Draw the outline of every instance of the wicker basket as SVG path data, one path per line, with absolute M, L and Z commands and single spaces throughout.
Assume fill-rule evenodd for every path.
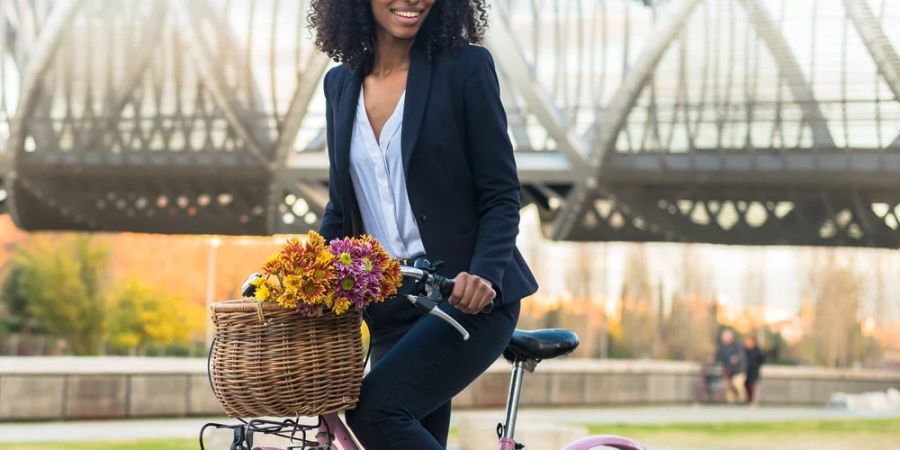
M 364 369 L 360 328 L 360 314 L 349 312 L 339 316 L 329 314 L 319 317 L 310 318 L 272 303 L 259 303 L 251 299 L 216 302 L 212 307 L 213 320 L 216 327 L 216 338 L 212 350 L 210 370 L 214 393 L 227 414 L 232 417 L 287 416 L 315 416 L 336 411 L 353 408 L 357 402 Z

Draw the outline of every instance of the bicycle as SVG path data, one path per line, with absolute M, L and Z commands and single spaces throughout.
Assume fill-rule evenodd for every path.
M 206 423 L 200 430 L 200 448 L 205 450 L 204 433 L 208 428 L 233 430 L 233 439 L 229 450 L 339 450 L 365 450 L 356 443 L 350 431 L 336 411 L 319 417 L 315 423 L 303 424 L 296 419 L 287 419 L 280 421 L 257 419 L 233 425 Z M 513 366 L 504 422 L 497 425 L 499 450 L 517 450 L 526 447 L 514 440 L 520 395 L 525 371 L 533 373 L 540 361 L 565 355 L 576 349 L 579 343 L 577 335 L 570 330 L 554 329 L 525 331 L 516 329 L 503 355 Z M 406 300 L 431 315 L 438 317 L 456 329 L 464 340 L 468 340 L 469 334 L 462 325 L 437 307 L 447 299 L 453 287 L 453 281 L 435 273 L 438 267 L 420 257 L 410 266 L 400 266 L 403 277 L 416 279 L 414 294 L 406 295 Z M 579 439 L 565 446 L 562 450 L 584 450 L 606 448 L 622 450 L 649 450 L 641 444 L 623 437 L 610 435 L 598 435 Z M 266 447 L 253 447 L 253 437 L 256 433 L 277 436 L 291 440 L 286 448 Z M 254 274 L 242 285 L 242 295 L 253 296 L 252 279 L 258 275 Z M 314 440 L 308 439 L 314 431 Z

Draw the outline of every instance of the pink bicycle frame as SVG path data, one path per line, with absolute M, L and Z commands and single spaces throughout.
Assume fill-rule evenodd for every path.
M 362 450 L 352 437 L 344 422 L 340 418 L 337 413 L 332 413 L 322 416 L 322 422 L 319 429 L 320 433 L 318 438 L 319 444 L 329 444 L 327 436 L 329 432 L 334 436 L 333 443 L 339 444 L 342 450 Z
M 622 437 L 609 435 L 607 436 L 592 436 L 583 438 L 571 443 L 561 450 L 583 450 L 594 449 L 603 446 L 620 450 L 648 450 L 647 448 L 638 443 Z
M 317 439 L 320 445 L 338 443 L 342 450 L 362 450 L 352 437 L 344 422 L 340 418 L 337 413 L 323 415 Z M 566 446 L 563 450 L 588 450 L 603 446 L 620 450 L 648 450 L 640 444 L 623 437 L 615 436 L 593 436 L 580 439 Z M 500 440 L 500 450 L 515 450 L 516 442 L 510 437 L 505 437 Z M 254 450 L 283 450 L 277 448 L 265 447 L 255 447 Z M 333 440 L 329 442 L 328 435 L 333 436 Z
M 609 435 L 611 436 L 592 436 L 583 438 L 571 443 L 561 450 L 587 450 L 602 447 L 614 448 L 620 450 L 649 450 L 638 443 L 622 437 Z M 516 442 L 511 438 L 503 438 L 500 442 L 500 450 L 515 450 Z
M 345 424 L 336 412 L 321 416 L 321 421 L 319 427 L 319 432 L 316 438 L 319 446 L 329 445 L 331 448 L 335 448 L 332 444 L 340 444 L 342 450 L 363 450 L 357 444 Z M 284 450 L 283 448 L 271 447 L 254 447 L 253 450 Z M 334 436 L 330 440 L 329 436 Z
M 317 438 L 320 445 L 335 443 L 339 444 L 342 450 L 362 450 L 351 436 L 351 434 L 336 412 L 322 416 L 322 423 L 319 428 L 320 434 Z M 649 450 L 639 444 L 623 437 L 615 436 L 593 436 L 580 439 L 566 446 L 563 450 L 588 450 L 603 446 L 620 450 Z M 515 450 L 516 442 L 511 438 L 501 438 L 500 443 L 500 450 Z M 283 450 L 277 448 L 265 447 L 257 447 L 253 450 Z M 327 437 L 329 433 L 334 437 L 332 442 L 328 442 Z

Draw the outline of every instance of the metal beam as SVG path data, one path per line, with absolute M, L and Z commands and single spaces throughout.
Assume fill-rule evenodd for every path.
M 817 187 L 822 188 L 832 186 L 884 188 L 900 190 L 900 154 L 871 149 L 838 149 L 827 152 L 813 150 L 782 152 L 696 152 L 675 154 L 653 153 L 615 153 L 605 160 L 601 176 L 605 186 L 634 185 L 652 186 L 693 184 L 701 187 L 710 185 L 749 186 L 769 185 Z
M 618 136 L 646 83 L 652 76 L 663 55 L 686 24 L 691 14 L 701 0 L 675 0 L 661 15 L 661 22 L 655 27 L 634 64 L 629 70 L 621 85 L 610 101 L 603 117 L 603 123 L 598 129 L 595 145 L 591 150 L 589 162 L 591 168 L 599 173 L 604 156 L 613 150 Z M 567 198 L 565 210 L 558 216 L 552 227 L 552 238 L 558 240 L 565 239 L 583 213 L 589 190 L 596 188 L 597 181 L 593 176 L 579 181 Z
M 736 0 L 745 10 L 752 26 L 756 29 L 757 34 L 768 48 L 780 72 L 780 76 L 787 84 L 795 101 L 801 110 L 805 121 L 811 126 L 814 147 L 828 149 L 836 147 L 828 126 L 828 123 L 818 104 L 813 91 L 789 45 L 765 6 L 761 4 L 759 0 Z
M 153 59 L 154 48 L 160 44 L 160 37 L 164 28 L 166 13 L 166 0 L 152 0 L 153 8 L 149 14 L 150 21 L 144 27 L 139 47 L 136 51 L 135 63 L 126 68 L 126 76 L 121 86 L 113 91 L 108 102 L 108 119 L 97 123 L 73 148 L 77 151 L 89 151 L 105 133 L 116 128 L 122 116 L 122 112 L 132 99 L 133 93 L 143 79 L 146 70 Z
M 880 22 L 870 7 L 866 0 L 843 0 L 848 16 L 859 34 L 868 51 L 872 57 L 879 72 L 882 76 L 897 101 L 900 101 L 900 58 L 891 44 L 882 27 Z
M 263 149 L 268 146 L 266 129 L 260 125 L 254 126 L 255 111 L 246 111 L 246 105 L 242 105 L 237 97 L 234 89 L 229 87 L 225 79 L 225 70 L 213 60 L 211 45 L 218 45 L 233 48 L 228 42 L 207 43 L 200 32 L 204 22 L 211 22 L 216 30 L 218 38 L 228 40 L 230 34 L 221 32 L 222 24 L 218 23 L 224 20 L 203 0 L 170 0 L 171 7 L 180 13 L 181 28 L 187 36 L 187 40 L 198 63 L 198 71 L 205 81 L 217 105 L 222 111 L 226 119 L 243 141 L 247 149 L 260 165 L 270 171 L 274 170 L 274 164 L 271 160 L 271 153 Z M 235 55 L 231 55 L 232 61 L 239 65 L 239 69 L 245 69 L 248 63 Z M 245 86 L 249 91 L 252 86 Z
M 23 70 L 20 100 L 10 127 L 10 136 L 7 146 L 7 150 L 11 155 L 13 168 L 17 154 L 21 149 L 25 141 L 25 127 L 35 105 L 41 84 L 53 58 L 59 48 L 66 25 L 70 23 L 78 10 L 85 0 L 58 0 L 39 36 L 26 66 Z
M 629 71 L 622 85 L 611 100 L 602 125 L 598 131 L 597 143 L 590 162 L 599 171 L 602 167 L 604 158 L 614 150 L 619 135 L 640 94 L 653 74 L 664 53 L 685 26 L 699 0 L 684 0 L 672 4 L 654 34 L 648 41 L 633 67 Z M 835 145 L 826 120 L 817 103 L 814 94 L 788 44 L 766 9 L 758 0 L 735 0 L 745 9 L 752 25 L 769 50 L 795 100 L 803 113 L 805 120 L 812 128 L 813 144 L 816 148 L 830 149 Z M 569 197 L 566 211 L 559 216 L 553 227 L 555 239 L 564 239 L 581 214 L 588 191 L 598 184 L 595 179 L 590 178 L 574 188 Z
M 284 166 L 289 152 L 292 148 L 298 132 L 307 113 L 309 105 L 317 93 L 316 89 L 331 61 L 327 56 L 317 50 L 310 55 L 306 70 L 298 75 L 298 83 L 280 131 L 277 146 L 277 155 L 276 160 L 280 168 Z
M 87 229 L 97 229 L 96 216 L 88 213 L 83 197 L 79 196 L 61 198 L 46 191 L 46 187 L 54 188 L 47 182 L 38 182 L 29 178 L 18 177 L 14 172 L 7 181 L 8 195 L 8 208 L 16 224 L 22 225 L 19 216 L 22 206 L 18 204 L 19 200 L 17 191 L 24 190 L 33 196 L 47 208 L 51 209 L 55 213 L 75 222 L 75 224 L 82 225 Z M 23 209 L 38 209 L 31 205 L 28 205 Z M 66 202 L 61 204 L 56 202 Z
M 563 113 L 556 107 L 551 97 L 542 88 L 540 84 L 532 75 L 528 65 L 517 44 L 516 39 L 498 13 L 494 15 L 486 39 L 487 45 L 494 50 L 492 53 L 501 69 L 508 77 L 523 98 L 529 111 L 533 113 L 550 136 L 556 141 L 559 151 L 569 159 L 573 171 L 584 178 L 590 175 L 590 168 L 584 163 L 589 151 L 587 145 L 575 132 L 574 127 L 569 124 Z M 503 10 L 503 2 L 495 3 Z
M 309 204 L 310 208 L 320 212 L 324 211 L 328 201 L 328 189 L 323 185 L 317 186 L 318 182 L 302 181 L 295 179 L 277 177 L 274 183 L 275 189 L 278 193 L 279 202 L 276 206 L 280 205 L 285 191 L 292 193 L 304 199 Z M 272 228 L 273 232 L 277 227 L 277 219 L 274 224 L 275 228 Z
M 289 153 L 292 148 L 298 132 L 307 113 L 309 105 L 316 93 L 316 88 L 330 63 L 330 59 L 324 54 L 315 50 L 310 56 L 306 70 L 298 75 L 298 83 L 280 131 L 276 147 L 275 166 L 276 174 L 270 187 L 267 223 L 269 229 L 274 231 L 279 218 L 277 209 L 281 202 L 281 187 L 283 182 L 279 179 L 283 178 Z
M 516 151 L 515 156 L 520 180 L 525 183 L 532 182 L 539 182 L 555 184 L 568 184 L 575 183 L 578 178 L 577 174 L 573 171 L 570 163 L 564 155 L 556 152 L 520 152 Z M 292 153 L 288 159 L 285 168 L 279 170 L 281 177 L 287 179 L 327 181 L 329 166 L 327 153 L 323 152 L 312 152 Z

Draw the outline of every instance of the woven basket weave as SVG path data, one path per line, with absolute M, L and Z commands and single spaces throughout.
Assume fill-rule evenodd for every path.
M 287 416 L 314 416 L 352 408 L 356 405 L 364 369 L 363 364 L 359 313 L 348 312 L 338 317 L 331 314 L 310 318 L 272 303 L 259 303 L 251 299 L 217 302 L 211 307 L 216 330 L 216 339 L 212 350 L 210 370 L 214 393 L 227 414 L 232 417 Z

